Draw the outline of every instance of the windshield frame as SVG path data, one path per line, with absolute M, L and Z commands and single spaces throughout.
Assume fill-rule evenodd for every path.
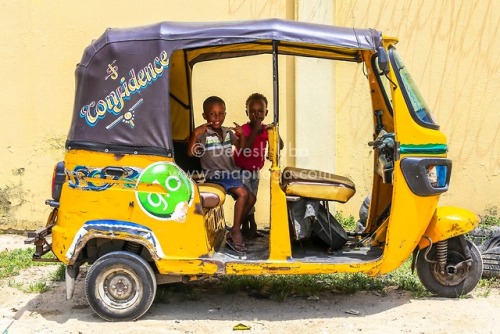
M 436 122 L 427 104 L 419 90 L 409 71 L 404 63 L 402 58 L 399 54 L 394 46 L 389 46 L 389 58 L 400 88 L 411 116 L 416 123 L 423 127 L 435 130 L 439 130 L 440 126 Z M 404 76 L 400 73 L 403 71 L 407 72 Z M 416 101 L 421 108 L 417 109 L 417 107 Z
M 378 53 L 375 53 L 371 59 L 371 64 L 373 69 L 375 73 L 375 77 L 380 88 L 385 102 L 389 112 L 392 117 L 393 115 L 393 105 L 391 91 L 393 83 L 381 72 L 378 66 Z M 384 84 L 383 80 L 387 80 L 387 84 Z

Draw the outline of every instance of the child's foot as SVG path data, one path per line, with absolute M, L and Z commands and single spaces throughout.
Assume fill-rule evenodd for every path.
M 233 236 L 232 231 L 229 231 L 226 236 L 226 244 L 232 249 L 237 252 L 246 252 L 248 249 L 242 239 L 242 237 L 240 234 L 239 238 L 239 240 L 237 236 Z
M 257 230 L 257 226 L 256 223 L 250 223 L 250 227 L 249 231 L 246 235 L 247 238 L 251 240 L 252 239 L 263 237 L 265 236 Z

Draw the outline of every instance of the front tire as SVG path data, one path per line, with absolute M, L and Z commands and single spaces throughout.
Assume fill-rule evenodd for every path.
M 448 239 L 448 247 L 446 265 L 444 272 L 440 272 L 437 262 L 437 248 L 435 243 L 427 255 L 427 259 L 435 262 L 429 262 L 425 259 L 425 255 L 427 248 L 420 251 L 417 257 L 416 266 L 418 277 L 425 288 L 432 293 L 441 297 L 454 298 L 467 294 L 475 288 L 481 277 L 483 270 L 482 258 L 479 250 L 470 240 L 465 240 L 471 256 L 471 262 L 469 266 L 464 263 L 466 259 L 460 240 L 463 236 Z
M 156 292 L 156 279 L 153 271 L 151 267 L 144 259 L 137 255 L 129 252 L 118 251 L 106 254 L 97 260 L 90 268 L 87 274 L 85 284 L 86 296 L 90 306 L 100 317 L 108 321 L 130 321 L 138 319 L 148 311 L 154 299 Z

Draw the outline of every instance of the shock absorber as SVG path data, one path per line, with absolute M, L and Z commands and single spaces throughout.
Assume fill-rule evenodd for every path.
M 448 240 L 444 240 L 436 243 L 436 255 L 439 271 L 444 276 L 446 267 L 448 254 Z
M 132 253 L 140 255 L 139 254 L 141 253 L 142 249 L 142 245 L 140 245 L 140 244 L 127 241 L 126 241 L 124 245 L 124 250 L 125 250 Z

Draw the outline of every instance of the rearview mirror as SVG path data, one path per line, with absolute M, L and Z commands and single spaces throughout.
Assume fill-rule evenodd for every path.
M 382 74 L 386 75 L 389 71 L 388 56 L 386 49 L 384 47 L 380 46 L 377 52 L 378 56 L 377 61 L 378 59 L 378 66 L 382 73 Z

